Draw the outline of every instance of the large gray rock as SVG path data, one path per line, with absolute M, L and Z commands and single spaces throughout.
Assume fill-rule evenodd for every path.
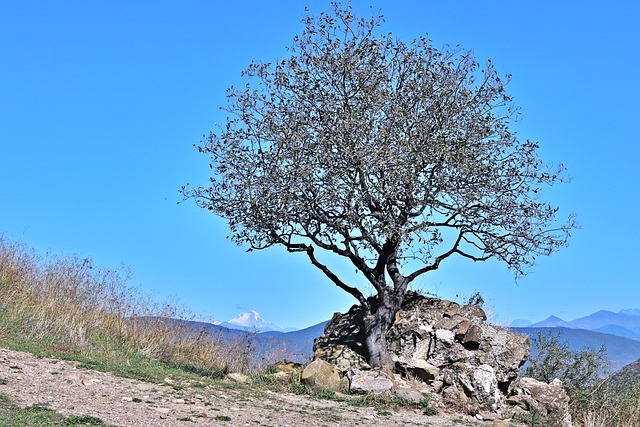
M 390 390 L 394 387 L 394 383 L 392 377 L 383 371 L 378 369 L 364 371 L 355 369 L 349 371 L 346 375 L 349 380 L 349 391 L 357 393 L 365 393 L 369 392 L 378 393 Z
M 426 382 L 433 381 L 439 376 L 440 372 L 439 368 L 429 363 L 422 359 L 414 359 L 413 359 L 405 365 L 405 369 L 416 377 Z
M 318 359 L 311 362 L 310 364 L 306 366 L 301 375 L 301 380 L 310 386 L 321 389 L 335 391 L 340 391 L 341 378 L 332 365 L 327 362 Z
M 417 405 L 418 404 L 422 403 L 425 397 L 421 392 L 413 388 L 407 387 L 398 387 L 394 389 L 395 396 L 400 399 Z

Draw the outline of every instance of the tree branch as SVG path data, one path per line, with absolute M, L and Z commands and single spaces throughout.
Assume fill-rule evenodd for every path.
M 465 231 L 461 230 L 455 242 L 450 250 L 438 256 L 431 265 L 426 266 L 415 271 L 413 273 L 406 277 L 406 281 L 407 285 L 416 278 L 421 275 L 429 271 L 436 270 L 439 266 L 441 262 L 452 255 L 456 253 L 463 253 L 459 249 L 460 241 L 461 243 Z
M 341 289 L 345 291 L 354 297 L 362 304 L 366 304 L 366 299 L 360 290 L 354 287 L 352 287 L 346 284 L 325 265 L 319 262 L 315 256 L 314 247 L 311 245 L 289 243 L 281 239 L 280 242 L 286 247 L 288 252 L 305 252 L 308 256 L 312 264 L 313 265 L 320 270 L 335 284 Z

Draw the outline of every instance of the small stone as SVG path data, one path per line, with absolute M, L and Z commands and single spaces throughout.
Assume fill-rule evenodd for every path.
M 156 385 L 145 383 L 139 383 L 137 384 L 136 384 L 135 388 L 140 391 L 148 391 L 152 390 L 155 386 Z
M 442 381 L 433 381 L 431 384 L 432 388 L 435 393 L 439 393 L 442 389 L 444 386 L 444 382 Z
M 250 377 L 246 375 L 238 373 L 228 373 L 225 378 L 240 384 L 250 384 L 252 381 Z
M 133 400 L 133 398 L 128 396 L 123 396 L 121 399 L 122 402 L 132 402 Z
M 171 411 L 169 408 L 161 407 L 155 407 L 151 409 L 160 414 L 161 418 L 165 418 L 169 415 Z
M 482 419 L 484 421 L 497 421 L 501 420 L 501 416 L 497 413 L 491 412 L 483 412 L 478 414 Z

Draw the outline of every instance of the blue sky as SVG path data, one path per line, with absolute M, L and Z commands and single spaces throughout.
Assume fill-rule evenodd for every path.
M 326 10 L 328 2 L 310 1 L 72 1 L 50 2 L 23 0 L 2 3 L 0 16 L 0 231 L 43 251 L 94 257 L 98 264 L 110 267 L 130 266 L 134 284 L 160 300 L 174 296 L 200 316 L 226 321 L 247 308 L 259 311 L 263 317 L 282 326 L 305 327 L 330 318 L 335 311 L 344 311 L 355 301 L 308 265 L 308 259 L 278 249 L 248 253 L 228 241 L 226 223 L 190 203 L 178 204 L 181 184 L 206 182 L 208 160 L 192 147 L 217 123 L 224 123 L 225 88 L 243 83 L 240 72 L 253 60 L 271 61 L 283 57 L 295 34 L 301 33 L 305 5 L 313 11 Z M 501 264 L 453 260 L 417 283 L 418 288 L 455 300 L 481 290 L 499 322 L 522 318 L 538 321 L 554 313 L 567 321 L 597 311 L 640 307 L 640 291 L 637 264 L 640 142 L 638 135 L 640 90 L 637 79 L 640 61 L 640 4 L 635 1 L 596 2 L 592 1 L 353 1 L 352 5 L 361 15 L 381 9 L 387 21 L 383 28 L 406 40 L 426 34 L 439 46 L 450 44 L 472 49 L 479 60 L 491 59 L 501 73 L 513 75 L 509 90 L 523 115 L 515 127 L 521 137 L 540 141 L 542 158 L 549 163 L 564 163 L 574 181 L 546 192 L 549 199 L 561 206 L 561 216 L 576 212 L 582 228 L 574 233 L 570 247 L 540 262 L 529 275 L 517 282 Z

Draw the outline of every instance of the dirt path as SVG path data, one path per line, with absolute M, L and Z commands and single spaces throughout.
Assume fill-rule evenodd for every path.
M 303 396 L 256 390 L 248 386 L 235 385 L 177 390 L 167 385 L 160 385 L 118 377 L 111 374 L 78 368 L 78 363 L 38 357 L 28 353 L 0 349 L 0 394 L 6 395 L 15 403 L 23 407 L 35 404 L 46 404 L 52 409 L 64 415 L 88 415 L 100 418 L 106 423 L 121 427 L 228 426 L 267 426 L 276 427 L 293 426 L 326 427 L 349 426 L 419 426 L 442 427 L 465 426 L 508 427 L 516 425 L 504 422 L 481 422 L 456 416 L 424 416 L 420 410 L 403 410 L 391 414 L 381 413 L 375 408 L 351 406 L 343 402 L 327 400 L 318 400 Z

